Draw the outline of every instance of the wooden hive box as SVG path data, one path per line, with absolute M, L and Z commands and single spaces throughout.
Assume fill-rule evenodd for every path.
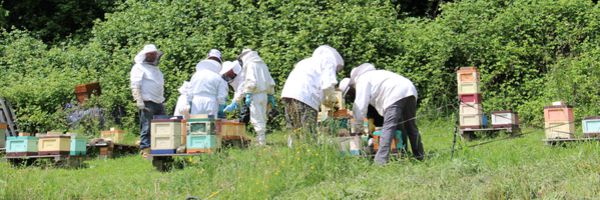
M 482 100 L 481 94 L 462 94 L 458 96 L 460 97 L 459 98 L 461 103 L 475 103 L 480 104 Z
M 84 137 L 75 135 L 71 135 L 70 154 L 68 155 L 75 156 L 82 155 L 82 156 L 86 155 L 87 151 L 87 139 Z
M 125 133 L 123 130 L 116 129 L 113 127 L 111 127 L 110 130 L 106 131 L 101 131 L 101 138 L 112 141 L 114 143 L 120 144 L 121 143 L 124 141 L 124 137 Z
M 42 135 L 38 136 L 39 140 L 38 141 L 38 147 L 39 149 L 38 154 L 41 155 L 70 155 L 71 137 L 70 135 L 56 134 L 48 134 L 46 135 Z
M 8 127 L 6 123 L 0 123 L 0 148 L 5 148 L 6 144 L 7 131 L 7 127 Z
M 187 127 L 188 135 L 215 135 L 220 130 L 217 130 L 217 126 L 215 124 L 215 119 L 213 118 L 191 118 L 187 120 Z
M 10 136 L 12 137 L 7 137 L 6 152 L 7 156 L 28 156 L 37 155 L 38 153 L 38 138 L 33 136 Z
M 457 83 L 472 82 L 479 82 L 479 72 L 478 72 L 476 67 L 461 67 L 457 72 Z
M 187 153 L 210 153 L 214 152 L 221 147 L 221 137 L 218 135 L 189 135 L 187 136 L 187 140 L 186 149 Z
M 480 86 L 479 82 L 465 82 L 463 83 L 459 83 L 458 86 L 458 93 L 459 95 L 466 94 L 476 94 L 481 93 Z
M 220 130 L 217 134 L 224 138 L 228 138 L 228 137 L 233 139 L 238 138 L 248 138 L 248 137 L 246 133 L 246 127 L 245 123 L 242 123 L 238 121 L 232 120 L 222 120 L 217 122 L 217 128 L 218 126 Z
M 574 123 L 570 122 L 546 122 L 545 125 L 545 135 L 547 139 L 570 139 L 574 137 L 575 129 Z
M 459 110 L 460 108 L 459 113 L 461 115 L 479 115 L 483 114 L 483 112 L 482 105 L 477 103 L 460 103 Z
M 544 109 L 544 114 L 545 122 L 573 122 L 574 120 L 573 108 L 571 106 L 561 105 L 555 105 L 551 106 L 545 106 Z
M 599 137 L 600 135 L 600 116 L 593 116 L 591 117 L 587 117 L 582 120 L 582 127 L 584 135 L 584 137 Z
M 181 145 L 181 127 L 182 127 L 181 123 L 182 119 L 178 118 L 179 119 L 153 119 L 151 123 L 151 154 L 172 154 L 176 153 L 176 149 Z
M 483 122 L 482 120 L 483 116 L 481 115 L 459 115 L 460 120 L 460 125 L 461 129 L 476 129 L 481 128 L 482 124 L 483 126 Z
M 491 116 L 492 120 L 492 127 L 497 128 L 508 128 L 518 126 L 519 123 L 518 114 L 508 110 L 505 111 L 498 111 L 492 112 Z

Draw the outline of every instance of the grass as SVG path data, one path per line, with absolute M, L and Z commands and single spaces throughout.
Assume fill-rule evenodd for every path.
M 458 141 L 460 149 L 455 152 L 454 159 L 450 159 L 450 150 L 452 143 L 452 120 L 440 120 L 431 122 L 420 122 L 420 128 L 429 157 L 424 163 L 405 158 L 383 166 L 375 166 L 368 159 L 342 156 L 332 146 L 303 144 L 291 149 L 284 146 L 285 134 L 278 132 L 267 137 L 276 143 L 266 148 L 252 148 L 247 150 L 233 149 L 214 155 L 198 156 L 188 160 L 186 168 L 166 173 L 157 172 L 148 161 L 136 156 L 105 160 L 96 159 L 87 161 L 88 167 L 83 169 L 64 169 L 33 167 L 13 168 L 5 162 L 0 162 L 0 199 L 183 199 L 191 196 L 203 199 L 509 199 L 595 199 L 600 193 L 600 145 L 594 142 L 555 147 L 545 146 L 542 142 L 543 130 L 526 129 L 523 133 L 530 133 L 521 137 L 498 141 L 475 147 L 467 146 L 506 137 L 504 135 L 466 143 Z

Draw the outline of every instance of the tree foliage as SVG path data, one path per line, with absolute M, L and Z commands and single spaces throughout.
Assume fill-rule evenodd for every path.
M 485 111 L 512 109 L 518 111 L 527 122 L 540 123 L 542 106 L 556 100 L 563 100 L 578 106 L 577 117 L 596 114 L 598 110 L 594 107 L 599 91 L 593 87 L 600 81 L 595 77 L 599 52 L 598 38 L 600 8 L 590 1 L 581 0 L 567 1 L 538 0 L 513 1 L 489 0 L 466 0 L 440 4 L 437 17 L 398 17 L 398 1 L 379 0 L 323 1 L 296 0 L 292 1 L 268 0 L 180 0 L 147 1 L 129 0 L 118 4 L 103 20 L 97 20 L 90 33 L 89 39 L 51 45 L 45 44 L 26 31 L 4 31 L 0 40 L 0 69 L 3 75 L 0 94 L 15 103 L 20 121 L 39 130 L 56 129 L 51 120 L 60 110 L 60 105 L 73 100 L 73 85 L 94 81 L 101 82 L 103 94 L 98 102 L 108 110 L 123 106 L 127 109 L 124 126 L 135 127 L 136 112 L 128 86 L 128 77 L 134 55 L 147 43 L 154 43 L 165 53 L 160 65 L 166 80 L 167 110 L 173 109 L 181 82 L 189 79 L 197 62 L 205 57 L 210 48 L 221 48 L 225 60 L 233 60 L 245 46 L 256 49 L 270 68 L 279 90 L 296 62 L 310 55 L 318 45 L 328 44 L 338 49 L 344 58 L 346 66 L 338 78 L 348 75 L 351 68 L 365 62 L 374 63 L 377 68 L 394 71 L 414 81 L 419 93 L 421 112 L 438 111 L 454 112 L 452 105 L 457 106 L 455 69 L 462 66 L 479 66 L 481 73 Z

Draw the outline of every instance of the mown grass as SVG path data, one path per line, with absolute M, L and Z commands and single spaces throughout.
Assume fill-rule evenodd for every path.
M 247 150 L 231 149 L 216 155 L 195 157 L 189 161 L 185 168 L 166 173 L 157 172 L 149 162 L 135 155 L 116 159 L 87 161 L 88 167 L 83 169 L 63 169 L 34 167 L 12 168 L 5 162 L 0 162 L 0 198 L 5 199 L 181 199 L 192 196 L 204 199 L 508 199 L 596 199 L 600 191 L 600 145 L 594 142 L 568 145 L 564 147 L 545 146 L 542 142 L 543 130 L 525 129 L 524 136 L 473 147 L 467 147 L 482 142 L 501 139 L 507 135 L 465 143 L 460 141 L 454 159 L 450 159 L 450 150 L 452 143 L 452 119 L 419 123 L 429 157 L 423 162 L 403 158 L 384 166 L 375 166 L 368 159 L 342 156 L 336 151 L 334 146 L 306 144 L 299 145 L 292 149 L 285 147 L 285 136 L 282 132 L 269 135 L 269 139 L 276 143 L 266 148 L 252 148 Z

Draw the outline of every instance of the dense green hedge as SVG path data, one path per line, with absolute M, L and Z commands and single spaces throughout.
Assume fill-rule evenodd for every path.
M 577 117 L 598 114 L 597 102 L 599 78 L 592 76 L 597 74 L 599 50 L 597 35 L 600 29 L 600 8 L 590 1 L 581 0 L 567 1 L 541 0 L 519 1 L 465 0 L 441 5 L 441 14 L 434 18 L 399 18 L 394 5 L 386 0 L 321 1 L 297 0 L 292 2 L 276 0 L 253 1 L 249 0 L 234 1 L 196 0 L 151 2 L 131 0 L 118 5 L 115 12 L 106 15 L 104 21 L 96 21 L 89 41 L 70 41 L 49 46 L 24 31 L 3 32 L 0 44 L 0 70 L 3 76 L 0 80 L 0 95 L 15 103 L 20 122 L 29 129 L 43 130 L 61 128 L 55 121 L 60 117 L 61 105 L 74 99 L 72 91 L 74 85 L 91 81 L 100 81 L 103 91 L 99 104 L 110 109 L 125 105 L 128 114 L 123 123 L 127 127 L 135 127 L 136 113 L 128 87 L 128 75 L 134 54 L 146 43 L 155 43 L 165 54 L 160 65 L 166 77 L 167 109 L 172 110 L 178 94 L 176 88 L 193 73 L 193 67 L 211 47 L 221 49 L 226 60 L 231 60 L 245 47 L 255 48 L 267 63 L 280 89 L 295 63 L 308 56 L 317 45 L 328 44 L 339 49 L 346 62 L 346 68 L 338 77 L 346 76 L 351 68 L 365 62 L 373 62 L 377 67 L 394 71 L 413 80 L 418 88 L 421 102 L 420 111 L 425 115 L 441 107 L 446 113 L 455 111 L 448 104 L 457 105 L 455 69 L 461 66 L 477 66 L 481 69 L 484 94 L 484 106 L 485 110 L 513 109 L 519 111 L 524 120 L 537 124 L 541 122 L 541 106 L 556 100 L 563 100 L 578 106 Z

